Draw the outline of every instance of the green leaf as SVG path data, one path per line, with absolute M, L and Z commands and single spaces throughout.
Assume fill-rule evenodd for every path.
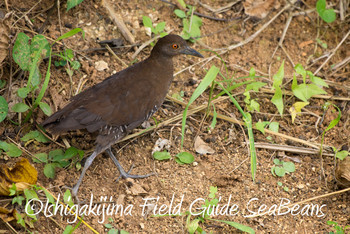
M 316 76 L 311 76 L 310 79 L 314 84 L 321 86 L 329 87 L 327 83 L 321 78 Z
M 39 106 L 42 111 L 43 111 L 45 115 L 50 116 L 52 113 L 52 111 L 50 107 L 47 103 L 41 102 L 39 102 Z
M 171 157 L 170 153 L 166 151 L 161 152 L 157 151 L 153 153 L 153 157 L 157 160 L 163 160 L 170 159 Z
M 293 94 L 300 99 L 305 102 L 308 102 L 308 98 L 309 100 L 312 96 L 322 94 L 328 94 L 323 89 L 314 84 L 302 84 L 298 85 L 293 89 L 292 87 Z
M 42 143 L 46 143 L 50 141 L 47 137 L 40 132 L 38 130 L 39 134 L 35 139 L 37 141 Z
M 55 42 L 59 41 L 63 39 L 65 39 L 71 37 L 76 34 L 80 32 L 82 32 L 83 36 L 82 35 L 83 39 L 85 36 L 85 32 L 80 28 L 75 28 L 64 34 L 55 40 Z M 81 0 L 76 0 L 79 1 Z
M 57 164 L 55 163 L 47 163 L 46 165 L 45 163 L 44 170 L 44 175 L 49 178 L 53 179 L 55 176 L 55 169 L 57 166 Z
M 48 155 L 45 153 L 38 153 L 37 155 L 36 153 L 34 158 L 33 156 L 33 162 L 38 163 L 48 163 Z
M 28 94 L 30 91 L 31 90 L 27 87 L 21 87 L 23 88 L 19 88 L 17 91 L 18 96 L 21 98 L 26 98 Z
M 323 11 L 322 14 L 320 14 L 321 17 L 325 22 L 330 23 L 334 22 L 336 18 L 336 14 L 334 10 L 335 9 L 327 9 Z
M 156 32 L 156 34 L 158 34 L 164 30 L 166 22 L 165 24 L 165 22 L 161 22 L 157 24 L 155 28 Z
M 29 66 L 31 62 L 30 57 L 30 52 L 29 39 L 30 39 L 27 35 L 22 32 L 20 32 L 19 34 L 18 32 L 17 38 L 14 44 L 13 49 L 13 58 L 15 62 L 19 65 L 21 69 L 25 71 L 29 70 Z
M 71 68 L 75 70 L 78 70 L 80 68 L 81 64 L 77 61 L 73 61 L 69 64 L 71 64 Z
M 7 103 L 5 98 L 2 96 L 0 96 L 0 122 L 2 122 L 6 117 L 8 113 L 8 103 Z
M 273 160 L 273 163 L 276 165 L 282 165 L 283 164 L 281 160 L 280 162 L 280 160 L 276 158 L 276 159 Z
M 341 112 L 339 108 L 335 105 L 333 104 L 334 107 L 338 110 L 338 114 L 337 118 L 332 120 L 328 126 L 325 131 L 327 131 L 331 129 L 337 125 L 340 120 L 341 116 Z
M 283 186 L 283 190 L 287 192 L 289 191 L 289 189 L 286 185 L 284 188 Z
M 29 108 L 29 106 L 23 103 L 16 103 L 12 108 L 13 111 L 16 112 L 24 112 L 28 110 Z
M 174 10 L 174 12 L 176 15 L 177 16 L 180 18 L 186 18 L 186 13 L 183 11 L 179 9 L 175 9 L 177 10 Z
M 7 82 L 4 80 L 0 80 L 0 89 L 4 88 Z
M 74 147 L 70 147 L 65 151 L 64 156 L 62 159 L 68 160 L 73 158 L 74 156 L 78 154 L 78 149 Z
M 34 139 L 39 136 L 39 131 L 35 130 L 36 131 L 31 131 L 25 135 L 20 139 L 23 141 L 28 141 Z
M 47 40 L 43 35 L 39 34 L 37 35 L 35 35 L 32 39 L 30 47 L 31 55 L 32 60 L 34 58 L 36 53 L 40 53 L 42 59 L 49 56 L 50 48 L 50 46 Z
M 8 151 L 6 153 L 8 156 L 13 157 L 18 157 L 22 155 L 22 151 L 15 145 L 11 143 L 9 144 L 8 145 Z
M 186 152 L 182 152 L 176 155 L 176 156 L 182 163 L 189 164 L 193 162 L 194 162 L 194 156 L 190 153 Z
M 185 133 L 186 119 L 187 111 L 190 105 L 201 95 L 214 80 L 216 77 L 220 69 L 213 65 L 209 70 L 205 76 L 192 95 L 186 107 L 185 108 L 182 121 L 182 130 L 181 147 L 183 147 L 183 142 Z
M 213 117 L 212 121 L 210 125 L 210 129 L 214 129 L 216 125 L 217 121 L 217 114 L 216 109 L 214 104 L 212 104 L 213 108 Z
M 305 83 L 306 79 L 306 73 L 307 73 L 306 71 L 301 64 L 297 64 L 294 68 L 297 73 L 297 74 L 302 75 L 303 79 L 303 83 Z
M 251 111 L 255 111 L 253 110 L 260 112 L 260 105 L 256 100 L 252 99 L 249 105 L 249 110 Z
M 284 61 L 283 61 L 278 71 L 273 77 L 273 87 L 275 90 L 274 96 L 272 97 L 271 101 L 277 108 L 281 116 L 283 115 L 284 106 L 282 97 L 282 93 L 281 86 L 283 81 L 284 75 Z
M 110 229 L 113 228 L 113 225 L 108 223 L 107 223 L 103 226 L 106 226 L 104 227 Z
M 67 10 L 65 11 L 69 12 L 68 11 L 76 6 L 82 2 L 84 1 L 82 0 L 67 0 Z
M 148 27 L 152 29 L 153 27 L 152 20 L 147 16 L 143 16 L 143 25 L 146 27 Z
M 260 91 L 258 90 L 267 84 L 268 83 L 260 82 L 255 82 L 248 84 L 246 87 L 245 91 L 248 91 L 253 90 L 257 92 Z
M 213 199 L 214 197 L 215 199 L 215 195 L 218 191 L 218 190 L 216 186 L 214 187 L 215 186 L 210 186 L 209 190 L 210 192 L 209 196 L 208 197 Z
M 64 234 L 72 234 L 73 232 L 74 227 L 70 225 L 67 225 L 64 230 L 63 233 Z
M 25 199 L 23 196 L 17 196 L 12 199 L 12 204 L 15 204 L 16 203 L 20 205 L 21 207 L 22 205 L 22 204 Z M 11 194 L 10 195 L 11 197 Z
M 341 160 L 343 160 L 348 156 L 349 152 L 345 150 L 341 150 L 343 151 L 338 151 L 335 156 L 337 158 Z
M 70 190 L 67 189 L 64 194 L 63 198 L 65 203 L 69 205 L 71 207 L 75 206 L 74 205 L 74 204 Z
M 283 162 L 283 167 L 286 171 L 290 172 L 294 172 L 295 170 L 295 164 L 292 162 Z
M 279 123 L 277 122 L 271 122 L 269 125 L 269 130 L 274 131 L 272 132 L 277 132 L 278 134 L 279 127 Z
M 49 157 L 51 160 L 55 157 L 59 156 L 63 156 L 64 154 L 63 150 L 61 149 L 57 149 L 49 152 Z
M 174 159 L 176 163 L 180 164 L 181 165 L 185 164 L 178 158 L 176 156 Z
M 186 8 L 186 4 L 184 0 L 177 0 L 178 3 L 184 8 Z
M 265 121 L 262 122 L 260 121 L 255 124 L 255 125 L 257 129 L 258 130 L 262 132 L 264 135 L 265 133 L 264 129 L 265 131 L 265 126 L 269 124 L 269 122 Z
M 275 167 L 274 171 L 277 176 L 282 177 L 285 175 L 286 171 L 283 167 Z
M 279 181 L 277 182 L 278 186 L 282 186 L 283 185 L 282 182 Z
M 6 152 L 7 151 L 8 151 L 9 144 L 7 142 L 1 141 L 0 142 L 0 149 L 1 149 Z
M 199 224 L 198 224 L 200 220 L 199 219 L 195 219 L 191 221 L 187 226 L 188 232 L 191 234 L 195 233 L 195 232 L 199 226 Z

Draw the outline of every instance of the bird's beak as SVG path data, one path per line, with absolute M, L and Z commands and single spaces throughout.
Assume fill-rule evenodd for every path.
M 187 46 L 183 47 L 183 48 L 181 52 L 183 54 L 192 55 L 194 56 L 203 58 L 203 57 L 200 53 L 188 46 Z

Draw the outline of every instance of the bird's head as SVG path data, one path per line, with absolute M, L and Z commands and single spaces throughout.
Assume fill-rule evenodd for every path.
M 200 53 L 188 46 L 185 40 L 181 37 L 177 35 L 171 34 L 168 35 L 160 39 L 154 47 L 151 53 L 151 55 L 155 54 L 159 54 L 165 56 L 172 57 L 177 55 L 184 54 L 191 55 L 203 58 L 203 57 Z

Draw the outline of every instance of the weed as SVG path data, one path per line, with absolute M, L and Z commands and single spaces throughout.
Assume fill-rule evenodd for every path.
M 275 165 L 271 168 L 271 173 L 275 176 L 283 177 L 286 173 L 291 173 L 295 171 L 295 166 L 293 162 L 286 162 L 282 160 L 276 159 L 273 160 L 273 161 Z
M 58 53 L 60 54 L 53 54 L 61 59 L 59 60 L 54 62 L 55 66 L 58 67 L 60 66 L 65 67 L 67 73 L 71 78 L 74 70 L 78 70 L 79 69 L 81 65 L 78 61 L 74 60 L 74 55 L 72 50 L 71 49 L 67 49 L 63 52 Z M 68 65 L 69 63 L 69 67 Z
M 12 111 L 19 113 L 27 113 L 23 123 L 27 122 L 30 118 L 33 112 L 38 106 L 46 115 L 50 115 L 52 112 L 50 106 L 46 103 L 41 101 L 47 89 L 50 77 L 50 73 L 52 46 L 58 41 L 72 36 L 82 31 L 80 28 L 76 28 L 63 35 L 54 41 L 54 42 L 51 46 L 43 35 L 35 35 L 32 39 L 21 31 L 18 35 L 13 48 L 13 58 L 23 71 L 29 71 L 29 77 L 26 86 L 18 89 L 17 94 L 23 101 L 15 104 L 12 108 Z M 0 120 L 4 120 L 8 112 L 8 105 L 2 96 L 0 99 Z M 42 82 L 42 76 L 39 70 L 39 66 L 42 60 L 47 57 L 49 58 L 48 66 L 44 80 Z M 41 86 L 39 93 L 37 91 Z
M 194 162 L 194 156 L 191 154 L 187 152 L 179 152 L 175 157 L 175 162 L 176 162 L 181 165 L 186 164 L 190 164 Z M 161 152 L 157 151 L 158 152 L 154 152 L 153 157 L 157 160 L 166 160 L 171 158 L 171 156 L 169 152 L 165 151 Z
M 348 229 L 350 229 L 350 225 L 346 226 L 343 228 L 340 226 L 339 226 L 337 222 L 333 221 L 327 221 L 327 225 L 328 225 L 332 226 L 335 230 L 337 232 L 328 232 L 331 234 L 345 234 L 345 230 Z
M 154 27 L 151 19 L 147 16 L 143 16 L 143 24 L 145 27 L 150 29 L 152 33 L 158 36 L 163 37 L 167 35 L 168 35 L 168 33 L 164 31 L 166 23 L 164 21 L 159 23 Z M 153 42 L 150 44 L 153 46 L 156 44 Z
M 195 42 L 200 36 L 201 35 L 200 28 L 202 24 L 202 19 L 199 17 L 193 14 L 195 9 L 195 7 L 188 5 L 187 6 L 188 10 L 187 13 L 179 9 L 174 10 L 174 12 L 178 17 L 182 19 L 183 26 L 182 37 L 183 39 L 191 41 L 191 42 Z
M 326 0 L 318 0 L 316 4 L 316 9 L 319 15 L 325 22 L 330 23 L 334 22 L 336 18 L 336 15 L 334 9 L 326 9 Z
M 43 153 L 36 154 L 34 160 L 33 158 L 33 162 L 38 163 L 45 163 L 44 169 L 44 173 L 46 177 L 50 178 L 54 178 L 55 176 L 55 170 L 57 167 L 64 168 L 71 164 L 71 160 L 76 156 L 79 156 L 78 160 L 80 160 L 83 158 L 84 152 L 73 147 L 69 147 L 65 152 L 61 149 L 54 150 L 49 152 L 49 154 Z
M 107 230 L 108 228 L 108 230 L 107 234 L 128 234 L 128 232 L 123 230 L 121 230 L 119 231 L 118 229 L 114 228 L 113 224 L 114 222 L 113 218 L 109 217 L 111 218 L 108 218 L 109 223 L 107 223 L 104 225 Z
M 287 192 L 289 191 L 289 188 L 286 186 L 285 185 L 284 187 L 282 182 L 277 182 L 277 185 L 281 187 L 283 186 L 283 188 L 284 191 Z

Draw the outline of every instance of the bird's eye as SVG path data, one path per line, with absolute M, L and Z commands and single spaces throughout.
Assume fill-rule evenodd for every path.
M 174 49 L 178 49 L 179 48 L 178 44 L 173 44 L 172 47 Z

